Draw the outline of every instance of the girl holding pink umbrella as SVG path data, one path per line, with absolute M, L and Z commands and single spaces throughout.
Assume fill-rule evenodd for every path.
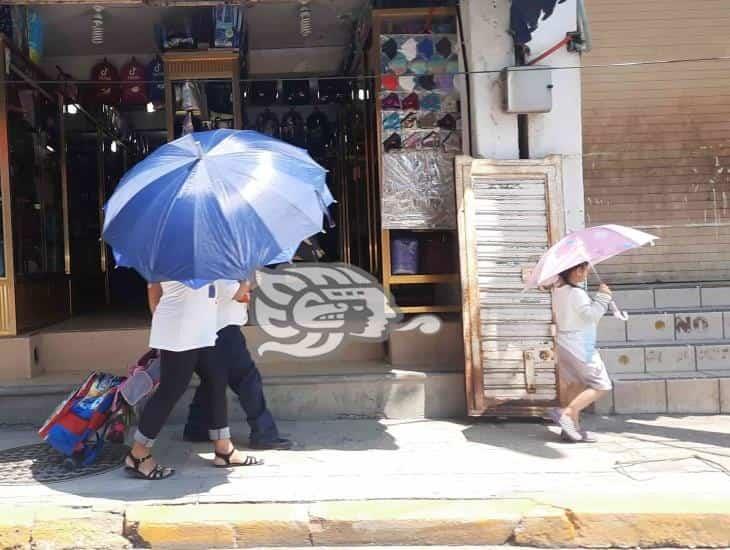
M 601 282 L 596 294 L 592 299 L 585 289 L 589 273 L 594 265 L 624 252 L 653 242 L 657 237 L 634 229 L 617 225 L 605 225 L 574 232 L 564 238 L 545 253 L 527 281 L 526 288 L 553 288 L 553 303 L 554 317 L 557 327 L 557 349 L 559 372 L 563 379 L 580 382 L 584 389 L 564 408 L 552 409 L 550 415 L 552 420 L 562 428 L 562 438 L 572 442 L 591 442 L 596 440 L 580 425 L 580 413 L 613 388 L 604 364 L 596 348 L 598 322 L 611 308 L 616 317 L 625 320 L 629 317 L 615 306 L 610 288 Z

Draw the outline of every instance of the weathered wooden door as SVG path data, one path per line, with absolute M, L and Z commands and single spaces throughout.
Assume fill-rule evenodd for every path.
M 545 407 L 554 405 L 558 398 L 554 328 L 550 293 L 542 291 L 523 292 L 524 278 L 545 250 L 564 234 L 560 156 L 552 156 L 542 160 L 494 161 L 458 157 L 456 163 L 456 187 L 459 230 L 468 411 L 470 415 L 526 416 L 543 414 Z

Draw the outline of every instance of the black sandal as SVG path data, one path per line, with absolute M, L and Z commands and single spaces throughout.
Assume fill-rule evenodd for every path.
M 231 458 L 237 450 L 235 447 L 228 453 L 223 453 L 215 452 L 215 457 L 225 461 L 225 464 L 214 464 L 215 467 L 220 468 L 238 467 L 247 466 L 254 466 L 261 465 L 264 463 L 264 459 L 259 459 L 251 455 L 247 455 L 245 460 L 240 463 L 231 463 Z
M 175 470 L 171 468 L 161 466 L 160 464 L 156 464 L 154 468 L 150 472 L 146 474 L 139 469 L 144 462 L 152 458 L 151 454 L 141 458 L 134 457 L 130 451 L 127 456 L 134 463 L 134 467 L 125 464 L 125 470 L 128 475 L 137 479 L 152 480 L 160 480 L 168 478 L 174 474 Z

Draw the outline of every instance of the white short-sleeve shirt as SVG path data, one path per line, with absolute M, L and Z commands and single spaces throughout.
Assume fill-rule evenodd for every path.
M 239 287 L 239 282 L 228 280 L 220 280 L 215 283 L 216 288 L 217 302 L 216 332 L 230 325 L 241 326 L 245 325 L 247 321 L 247 304 L 238 302 L 233 299 Z
M 211 291 L 211 285 L 206 285 L 198 289 L 193 289 L 179 282 L 161 282 L 163 294 L 153 316 L 150 337 L 150 348 L 178 352 L 214 346 L 217 336 L 217 320 L 218 314 L 217 291 Z

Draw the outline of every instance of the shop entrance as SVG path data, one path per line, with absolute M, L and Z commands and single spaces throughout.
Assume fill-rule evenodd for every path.
M 77 317 L 130 319 L 137 326 L 148 323 L 145 284 L 133 271 L 115 268 L 113 253 L 102 243 L 103 206 L 124 173 L 156 148 L 189 132 L 220 128 L 252 129 L 304 148 L 328 171 L 328 184 L 336 200 L 330 211 L 336 226 L 317 236 L 326 261 L 347 262 L 377 276 L 406 314 L 434 313 L 455 321 L 460 308 L 453 182 L 453 158 L 463 151 L 461 52 L 455 9 L 439 7 L 373 10 L 371 0 L 314 0 L 304 7 L 299 1 L 278 0 L 241 6 L 186 2 L 186 7 L 118 4 L 36 5 L 10 9 L 4 44 L 10 65 L 0 112 L 7 112 L 11 168 L 17 155 L 27 155 L 20 168 L 9 169 L 3 194 L 5 271 L 16 275 L 0 278 L 0 319 L 0 333 L 14 335 Z M 16 31 L 16 21 L 34 22 L 36 32 Z M 19 173 L 34 164 L 37 185 Z M 38 27 L 43 29 L 43 46 L 36 40 Z M 3 291 L 14 300 L 2 303 Z
M 111 250 L 102 243 L 103 206 L 125 172 L 157 147 L 188 132 L 219 128 L 253 129 L 305 148 L 329 173 L 327 182 L 338 203 L 330 209 L 336 225 L 317 237 L 326 261 L 346 261 L 378 275 L 379 265 L 374 119 L 374 81 L 356 77 L 365 67 L 353 52 L 363 52 L 365 36 L 356 36 L 356 27 L 370 3 L 365 0 L 342 0 L 331 10 L 314 3 L 312 13 L 301 13 L 297 2 L 266 3 L 247 10 L 231 6 L 215 8 L 208 3 L 188 7 L 41 5 L 11 8 L 5 43 L 13 72 L 5 84 L 10 146 L 10 192 L 12 236 L 15 282 L 15 327 L 8 325 L 7 334 L 26 332 L 69 319 L 116 319 L 114 326 L 147 322 L 146 284 L 134 271 L 116 268 Z M 40 19 L 44 35 L 42 49 L 20 25 Z M 309 26 L 314 15 L 317 19 L 314 33 Z

